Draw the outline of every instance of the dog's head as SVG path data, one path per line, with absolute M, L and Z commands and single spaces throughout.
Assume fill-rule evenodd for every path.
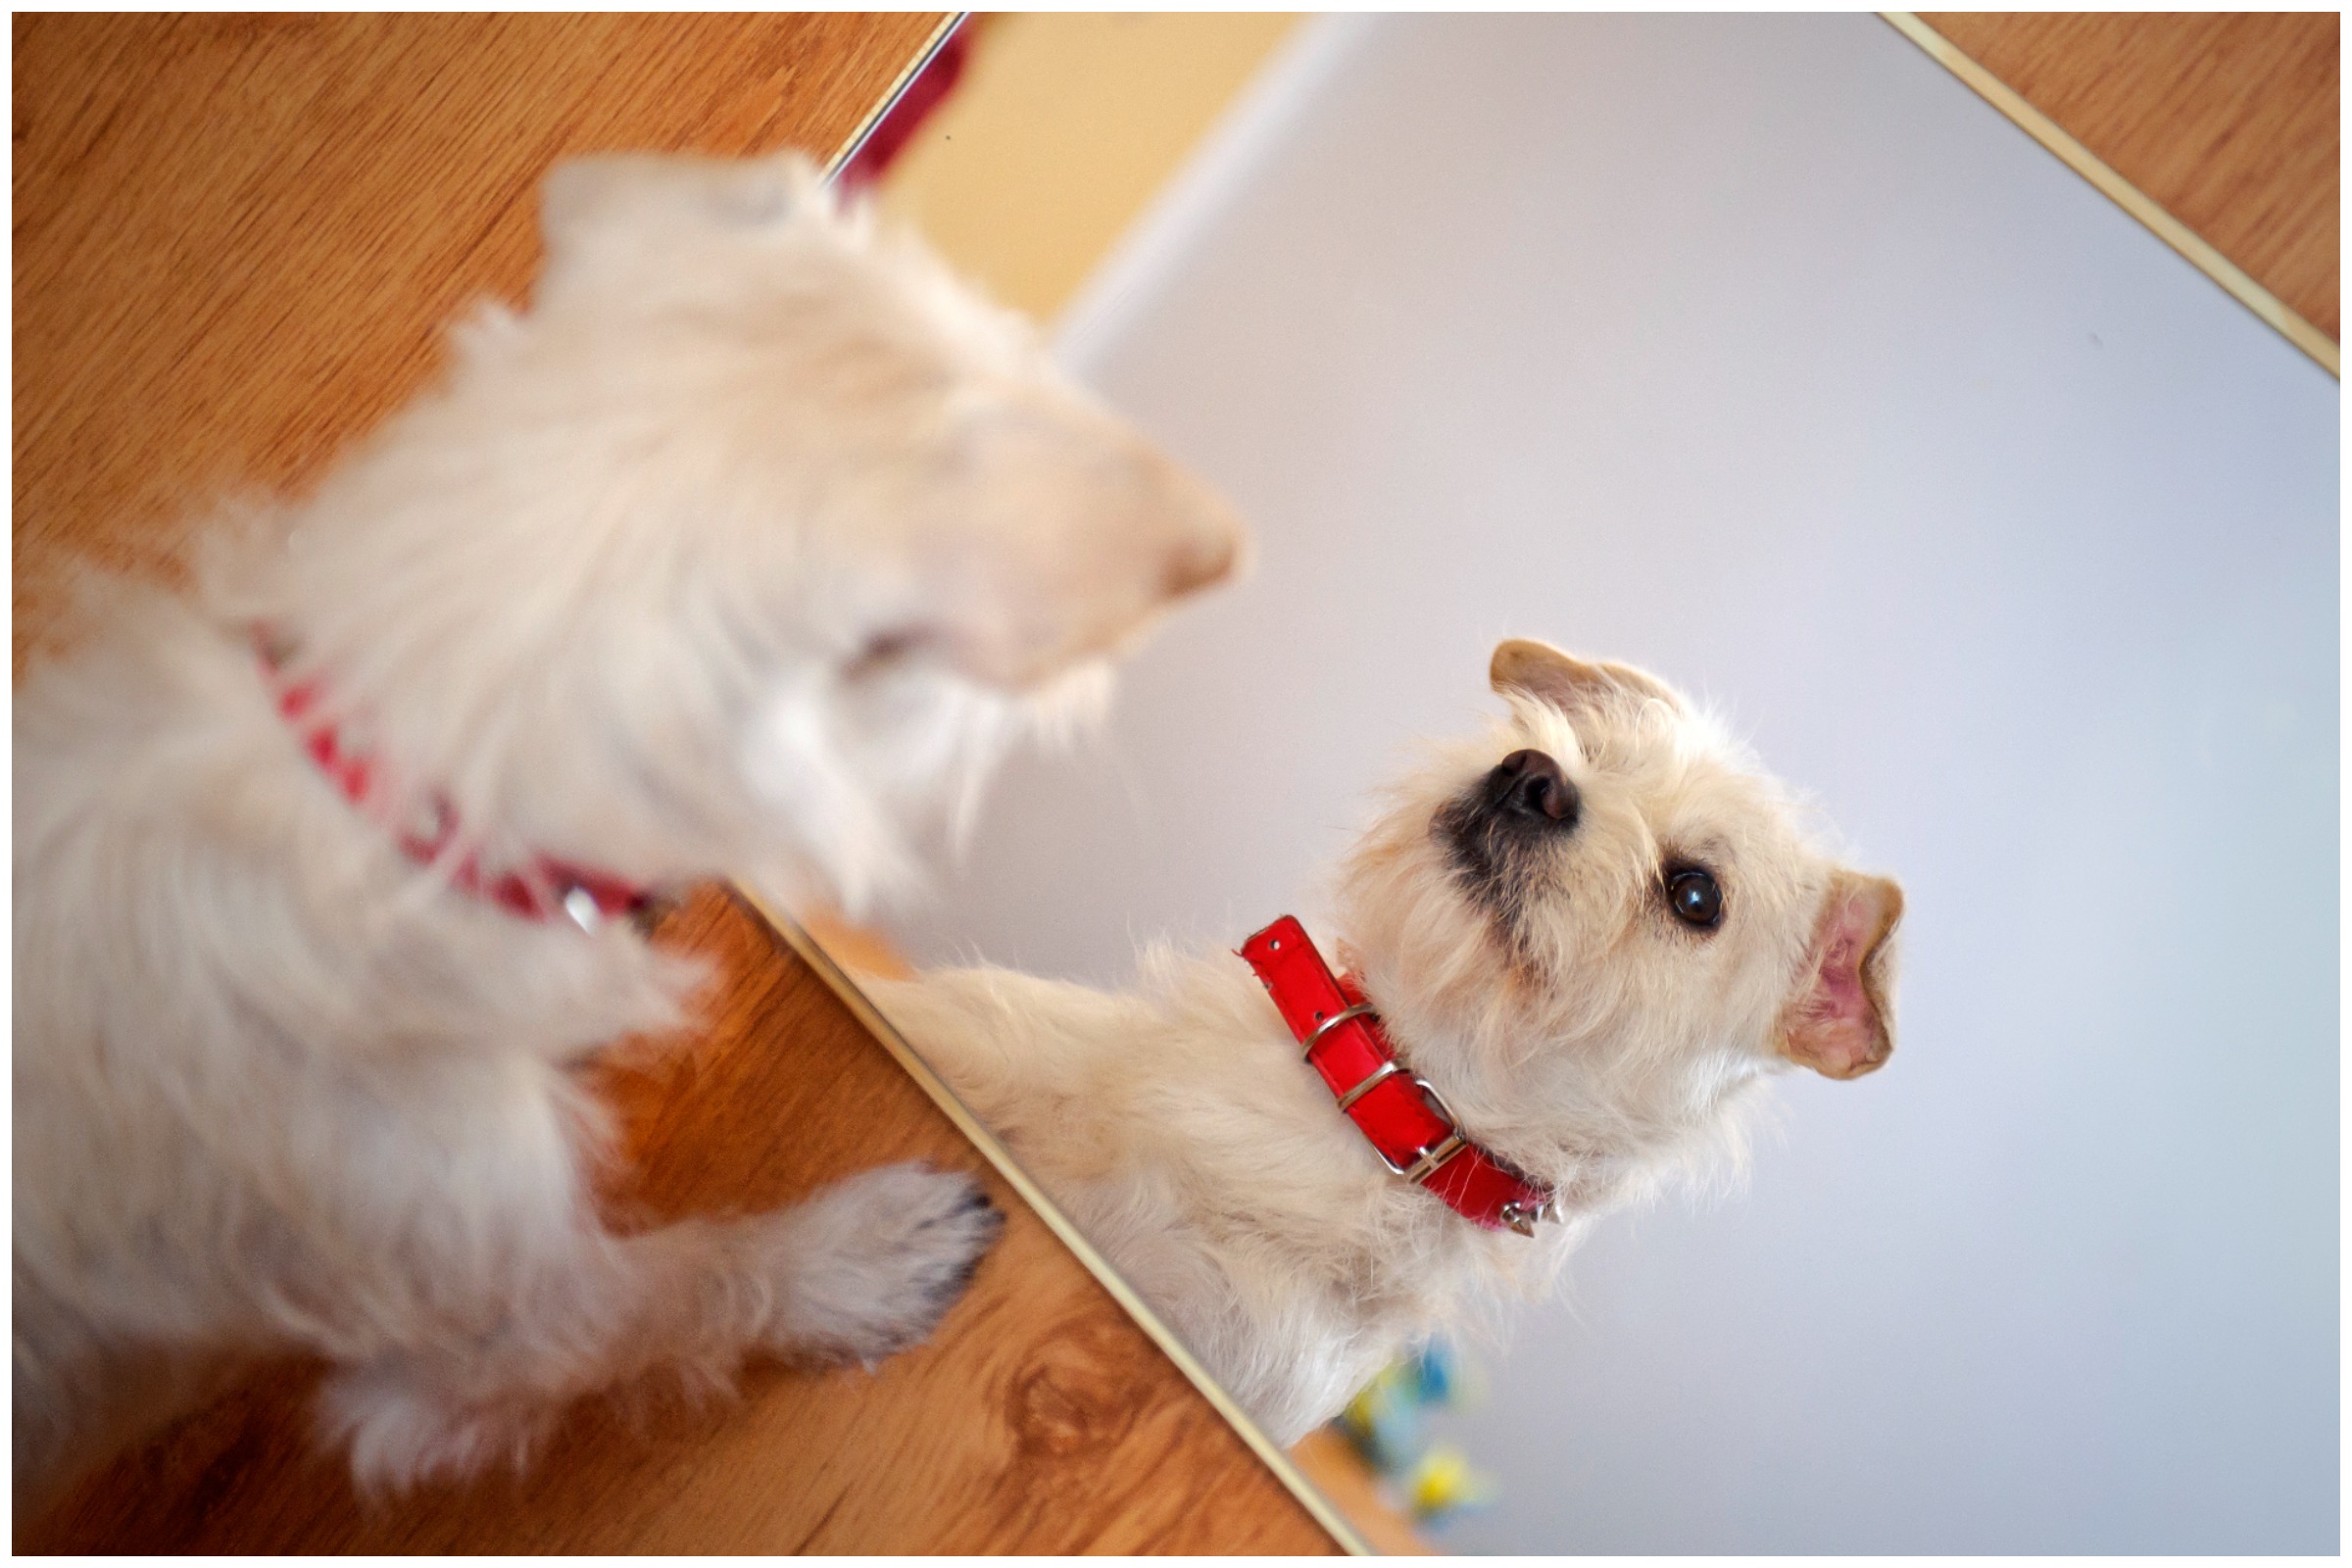
M 1903 901 L 1894 883 L 1843 867 L 1811 847 L 1789 795 L 1663 681 L 1626 665 L 1581 662 L 1541 643 L 1510 640 L 1494 651 L 1491 678 L 1513 714 L 1485 740 L 1452 749 L 1411 781 L 1346 869 L 1342 925 L 1375 994 L 1424 1066 L 1480 1131 L 1547 1171 L 1652 1151 L 1699 1129 L 1760 1065 L 1790 1061 L 1842 1080 L 1875 1070 L 1892 1051 L 1893 935 Z
M 725 510 L 761 506 L 771 529 L 789 518 L 792 620 L 824 632 L 845 667 L 926 655 L 995 690 L 1030 691 L 1085 662 L 1117 654 L 1169 602 L 1231 575 L 1245 549 L 1241 524 L 1217 498 L 1058 372 L 1026 318 L 990 305 L 906 235 L 883 233 L 865 211 L 844 211 L 803 159 L 727 162 L 616 155 L 570 161 L 550 174 L 543 204 L 548 258 L 533 307 L 534 329 L 564 343 L 574 376 L 626 390 L 645 440 L 677 449 L 665 481 Z
M 368 457 L 328 479 L 314 519 L 340 512 L 368 520 L 337 544 L 316 527 L 306 599 L 353 612 L 310 615 L 315 645 L 370 697 L 429 687 L 433 708 L 410 700 L 402 750 L 441 775 L 471 815 L 518 822 L 542 844 L 650 877 L 729 870 L 789 893 L 831 891 L 851 904 L 912 875 L 917 846 L 968 804 L 1004 737 L 1104 688 L 1108 666 L 1169 604 L 1235 571 L 1247 539 L 1226 506 L 1054 368 L 1027 321 L 974 295 L 918 246 L 839 206 L 804 159 L 724 162 L 631 155 L 576 159 L 551 173 L 544 192 L 545 266 L 528 312 L 487 311 L 461 334 L 451 382 L 385 429 Z

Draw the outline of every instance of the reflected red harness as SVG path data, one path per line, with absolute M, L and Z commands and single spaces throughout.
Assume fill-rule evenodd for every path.
M 1538 1220 L 1552 1216 L 1553 1193 L 1528 1180 L 1465 1135 L 1441 1094 L 1402 1066 L 1371 1007 L 1351 980 L 1335 977 L 1296 918 L 1285 915 L 1247 940 L 1238 955 L 1251 965 L 1316 1071 L 1391 1171 L 1427 1189 L 1482 1228 L 1533 1235 Z

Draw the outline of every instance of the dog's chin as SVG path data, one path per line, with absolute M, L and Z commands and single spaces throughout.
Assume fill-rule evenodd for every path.
M 926 866 L 965 853 L 990 780 L 1008 751 L 1025 740 L 1071 745 L 1099 725 L 1113 686 L 1107 662 L 1084 662 L 1024 693 L 1007 694 L 927 659 L 909 659 L 827 676 L 811 675 L 778 687 L 746 734 L 742 764 L 751 789 L 776 814 L 779 853 L 766 880 L 791 882 L 794 902 L 821 898 L 859 917 L 881 904 L 917 902 L 932 885 Z
M 1066 750 L 1098 735 L 1105 721 L 1116 683 L 1114 663 L 1108 657 L 1087 660 L 1067 667 L 1027 691 L 1018 700 L 1018 720 L 1023 737 L 1052 749 Z
M 1064 668 L 1018 692 L 1009 692 L 938 667 L 903 672 L 892 695 L 873 694 L 878 723 L 862 727 L 855 751 L 867 786 L 927 854 L 959 857 L 966 853 L 986 790 L 1005 757 L 1021 743 L 1064 750 L 1099 732 L 1115 683 L 1111 664 L 1105 660 L 1089 660 Z

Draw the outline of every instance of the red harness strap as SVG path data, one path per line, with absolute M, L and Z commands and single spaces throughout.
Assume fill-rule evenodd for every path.
M 653 895 L 619 877 L 547 857 L 535 857 L 517 868 L 495 876 L 484 870 L 475 855 L 468 853 L 447 872 L 451 885 L 529 920 L 548 921 L 560 914 L 588 930 L 605 919 L 646 913 L 655 906 Z M 254 639 L 257 654 L 274 691 L 276 706 L 321 772 L 355 807 L 375 815 L 379 766 L 370 753 L 347 746 L 334 721 L 318 712 L 325 688 L 319 679 L 281 684 L 281 659 L 270 636 L 257 629 Z M 390 828 L 396 844 L 410 858 L 427 867 L 437 865 L 460 831 L 458 813 L 445 797 L 428 798 L 429 822 Z
M 1286 915 L 1248 939 L 1239 952 L 1267 989 L 1293 1035 L 1306 1046 L 1304 1059 L 1313 1066 L 1391 1171 L 1427 1188 L 1459 1213 L 1486 1229 L 1504 1229 L 1531 1236 L 1538 1220 L 1546 1216 L 1554 1197 L 1468 1138 L 1438 1091 L 1403 1068 L 1361 992 L 1350 980 L 1335 978 L 1297 919 Z

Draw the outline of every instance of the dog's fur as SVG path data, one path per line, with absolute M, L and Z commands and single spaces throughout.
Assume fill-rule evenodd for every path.
M 657 955 L 625 924 L 530 923 L 446 884 L 464 851 L 492 870 L 546 854 L 662 889 L 731 875 L 783 900 L 823 893 L 855 906 L 903 884 L 1009 735 L 1103 681 L 1108 660 L 1169 600 L 1227 574 L 1244 542 L 1225 508 L 1050 368 L 1026 324 L 974 299 L 918 249 L 835 207 L 806 164 L 608 157 L 561 167 L 545 188 L 546 267 L 528 314 L 487 309 L 460 334 L 447 381 L 385 423 L 298 503 L 260 509 L 203 563 L 194 603 L 118 584 L 75 654 L 34 671 L 16 703 L 14 1438 L 21 1503 L 198 1390 L 220 1362 L 285 1349 L 330 1358 L 320 1416 L 367 1483 L 399 1483 L 522 1451 L 567 1398 L 654 1367 L 721 1385 L 748 1351 L 870 1359 L 920 1338 L 961 1286 L 998 1221 L 967 1179 L 900 1166 L 852 1178 L 794 1211 L 617 1238 L 600 1227 L 585 1182 L 604 1125 L 565 1068 L 608 1041 L 677 1024 L 697 968 Z M 370 810 L 356 809 L 311 763 L 255 658 L 254 626 L 292 650 L 283 679 L 319 680 L 345 724 L 390 770 Z M 466 831 L 436 868 L 404 858 L 390 826 L 440 792 Z
M 1252 972 L 1236 956 L 1148 956 L 1141 990 L 1119 995 L 990 969 L 950 970 L 872 986 L 884 1010 L 1278 1443 L 1297 1441 L 1418 1337 L 1483 1317 L 1488 1304 L 1546 1288 L 1591 1222 L 1679 1171 L 1701 1175 L 1738 1151 L 1738 1102 L 1775 1061 L 1799 1061 L 1836 1078 L 1871 1071 L 1891 1050 L 1892 933 L 1902 903 L 1893 883 L 1843 869 L 1808 843 L 1794 802 L 1710 720 L 1652 676 L 1516 640 L 1496 650 L 1492 674 L 1512 714 L 1485 738 L 1446 750 L 1404 784 L 1344 866 L 1333 933 L 1405 1063 L 1441 1091 L 1471 1136 L 1559 1193 L 1565 1220 L 1533 1238 L 1484 1231 L 1387 1170 L 1310 1067 Z M 1532 750 L 1552 758 L 1574 791 L 1560 815 L 1512 808 L 1516 756 Z M 1667 907 L 1669 879 L 1689 867 L 1712 873 L 1723 903 L 1714 928 L 1684 924 Z

